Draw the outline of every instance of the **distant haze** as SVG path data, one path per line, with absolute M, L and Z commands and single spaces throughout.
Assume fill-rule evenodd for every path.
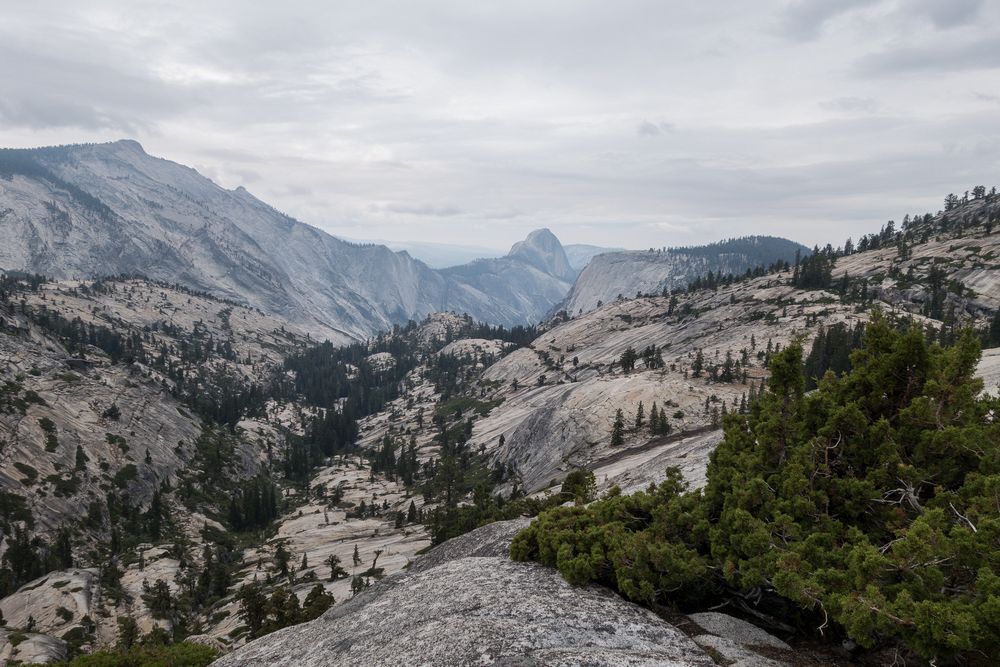
M 433 268 L 445 268 L 467 263 L 476 259 L 500 257 L 506 254 L 508 249 L 494 248 L 471 245 L 463 245 L 382 239 L 344 239 L 356 242 L 373 242 L 383 244 L 395 251 L 406 251 L 413 257 L 422 261 Z
M 808 244 L 843 241 L 905 214 L 939 210 L 943 195 L 998 180 L 1000 162 L 1000 2 L 980 0 L 788 0 L 687 2 L 570 0 L 493 2 L 376 0 L 360 3 L 289 0 L 283 3 L 42 1 L 6 4 L 0 29 L 0 145 L 20 147 L 136 138 L 152 153 L 192 166 L 227 189 L 240 186 L 297 218 L 344 237 L 505 250 L 532 230 L 546 226 L 565 242 L 634 248 L 687 245 L 749 234 L 774 234 Z

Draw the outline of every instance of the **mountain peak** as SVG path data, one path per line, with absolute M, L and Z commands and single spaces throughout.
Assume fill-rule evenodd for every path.
M 515 242 L 507 256 L 520 259 L 553 276 L 569 281 L 575 278 L 576 272 L 572 267 L 558 238 L 547 227 L 532 231 L 523 241 Z
M 110 143 L 113 146 L 133 150 L 145 154 L 145 150 L 139 142 L 133 139 L 121 139 Z

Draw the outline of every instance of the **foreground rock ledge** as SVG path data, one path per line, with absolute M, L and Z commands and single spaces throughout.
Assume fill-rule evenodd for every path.
M 527 522 L 517 521 L 490 525 L 446 543 L 415 563 L 411 570 L 390 577 L 311 622 L 278 631 L 250 643 L 212 664 L 222 667 L 278 665 L 299 667 L 347 665 L 502 665 L 713 666 L 714 662 L 690 638 L 648 611 L 597 587 L 577 588 L 568 585 L 556 571 L 535 564 L 511 562 L 504 554 L 511 538 Z

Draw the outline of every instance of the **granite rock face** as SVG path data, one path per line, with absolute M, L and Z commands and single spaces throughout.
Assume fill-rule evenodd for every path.
M 793 261 L 796 251 L 807 252 L 805 247 L 786 239 L 758 236 L 732 240 L 709 246 L 658 250 L 606 252 L 594 255 L 582 270 L 572 289 L 561 306 L 571 314 L 590 311 L 619 297 L 632 298 L 637 292 L 659 294 L 665 289 L 673 291 L 684 288 L 688 282 L 711 271 L 717 274 L 739 274 L 748 269 L 780 259 Z
M 741 619 L 717 612 L 705 612 L 688 615 L 688 618 L 706 632 L 693 636 L 695 643 L 723 658 L 732 667 L 786 667 L 795 663 L 793 649 L 787 643 L 752 624 Z M 761 649 L 779 655 L 781 659 L 762 654 Z
M 0 628 L 0 664 L 45 664 L 65 660 L 67 656 L 67 648 L 65 642 L 46 635 L 34 633 L 18 632 Z
M 382 245 L 349 243 L 284 215 L 241 188 L 226 191 L 191 168 L 150 156 L 134 141 L 0 152 L 0 238 L 0 270 L 29 271 L 63 279 L 134 273 L 200 290 L 282 316 L 318 336 L 340 343 L 360 339 L 439 310 L 466 312 L 478 320 L 510 326 L 537 322 L 566 295 L 575 276 L 557 239 L 543 229 L 517 245 L 510 255 L 441 271 Z
M 213 663 L 219 667 L 363 665 L 661 665 L 709 667 L 715 663 L 685 635 L 650 612 L 597 587 L 577 588 L 568 585 L 556 571 L 534 564 L 512 562 L 504 555 L 511 539 L 527 522 L 522 520 L 492 524 L 438 547 L 406 572 L 388 578 L 312 622 L 288 628 L 257 640 Z

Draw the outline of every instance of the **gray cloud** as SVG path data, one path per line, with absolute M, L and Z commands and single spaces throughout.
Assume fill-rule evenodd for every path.
M 996 38 L 991 36 L 973 41 L 956 43 L 949 42 L 894 49 L 872 54 L 859 59 L 855 67 L 858 73 L 867 76 L 888 76 L 899 74 L 949 72 L 1000 68 L 1000 47 Z
M 654 0 L 512 0 L 502 3 L 474 3 L 457 0 L 257 3 L 251 12 L 238 0 L 145 2 L 40 0 L 7 7 L 0 28 L 0 145 L 32 145 L 137 138 L 149 152 L 196 167 L 225 187 L 247 186 L 260 198 L 305 221 L 346 236 L 507 247 L 535 227 L 549 226 L 566 241 L 638 247 L 702 242 L 745 233 L 779 233 L 807 243 L 840 242 L 908 212 L 937 210 L 942 196 L 1000 174 L 1000 125 L 992 105 L 1000 36 L 1000 6 L 971 0 L 837 0 L 677 3 Z
M 784 36 L 795 39 L 804 40 L 814 39 L 818 36 L 827 22 L 834 18 L 857 9 L 876 4 L 882 0 L 795 0 L 784 8 L 778 16 L 778 29 Z
M 968 24 L 978 18 L 982 8 L 983 0 L 912 0 L 913 8 L 923 11 L 938 28 L 946 29 Z M 909 10 L 910 6 L 904 6 L 904 10 Z
M 384 210 L 395 213 L 419 216 L 450 217 L 464 213 L 461 209 L 453 206 L 447 205 L 438 206 L 429 204 L 416 204 L 395 203 L 384 206 Z
M 876 111 L 877 107 L 877 103 L 873 98 L 867 97 L 839 97 L 819 103 L 821 107 L 828 110 L 852 113 L 858 112 L 870 114 Z
M 655 123 L 644 119 L 638 124 L 636 131 L 639 136 L 649 137 L 653 137 L 674 131 L 674 127 L 672 123 L 662 122 Z

